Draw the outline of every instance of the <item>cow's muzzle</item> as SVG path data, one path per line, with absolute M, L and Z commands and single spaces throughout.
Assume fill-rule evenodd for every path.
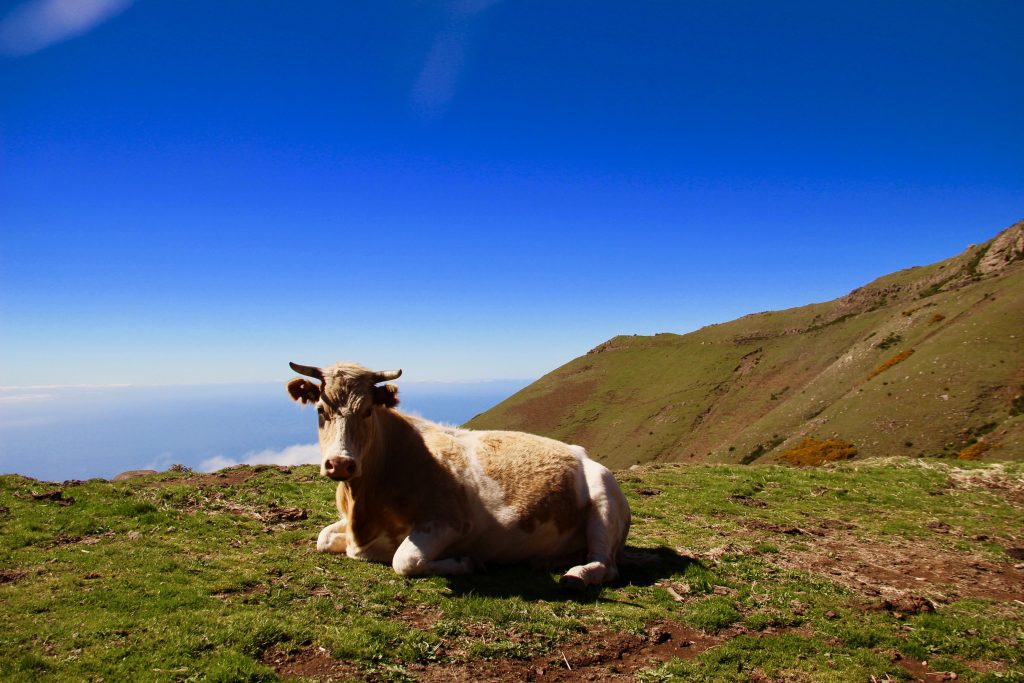
M 337 456 L 326 460 L 323 465 L 326 476 L 335 481 L 347 481 L 355 477 L 358 473 L 357 463 L 354 458 L 345 456 Z

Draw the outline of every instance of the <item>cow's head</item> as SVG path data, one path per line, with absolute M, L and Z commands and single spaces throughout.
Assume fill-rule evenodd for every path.
M 325 368 L 306 366 L 290 363 L 291 368 L 300 374 L 319 380 L 320 384 L 303 378 L 292 379 L 285 385 L 289 394 L 296 402 L 315 405 L 318 413 L 321 456 L 321 474 L 337 481 L 347 481 L 360 476 L 362 470 L 361 459 L 366 441 L 371 435 L 374 406 L 393 407 L 398 404 L 397 386 L 389 384 L 377 386 L 381 382 L 396 379 L 401 375 L 402 370 L 375 372 L 356 364 L 341 363 Z

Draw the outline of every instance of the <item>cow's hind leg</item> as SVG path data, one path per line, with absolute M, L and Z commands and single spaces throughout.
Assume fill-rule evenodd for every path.
M 435 529 L 429 528 L 421 530 L 414 530 L 399 546 L 395 553 L 392 563 L 393 568 L 398 574 L 406 576 L 455 575 L 471 573 L 475 566 L 469 557 L 456 557 L 438 558 L 458 538 L 458 534 L 449 528 Z
M 628 504 L 618 484 L 609 470 L 594 461 L 584 460 L 583 464 L 590 500 L 586 525 L 587 548 L 586 563 L 572 567 L 562 576 L 560 584 L 563 588 L 578 590 L 590 585 L 611 582 L 618 578 L 617 562 L 624 546 L 630 523 L 630 514 Z

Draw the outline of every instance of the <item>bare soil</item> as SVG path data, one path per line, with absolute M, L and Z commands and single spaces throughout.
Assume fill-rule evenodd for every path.
M 360 668 L 353 663 L 333 658 L 325 648 L 313 646 L 291 653 L 279 646 L 275 646 L 264 652 L 262 659 L 263 663 L 275 669 L 281 677 L 286 679 L 305 678 L 326 682 L 338 681 L 365 680 Z
M 643 634 L 607 632 L 585 634 L 545 655 L 527 660 L 500 659 L 465 662 L 410 665 L 407 672 L 424 683 L 504 683 L 511 680 L 544 683 L 587 681 L 634 681 L 636 672 L 675 659 L 689 660 L 741 634 L 757 637 L 785 632 L 800 632 L 800 629 L 768 629 L 762 633 L 749 633 L 744 627 L 736 627 L 712 636 L 670 620 L 653 623 Z M 363 671 L 353 663 L 332 658 L 324 648 L 310 646 L 291 653 L 275 645 L 263 655 L 263 663 L 273 667 L 284 679 L 309 678 L 321 681 L 372 680 L 382 678 L 374 672 Z M 905 659 L 894 653 L 893 660 L 906 670 L 912 681 L 929 682 L 955 679 L 944 672 L 931 670 L 927 662 Z M 972 668 L 981 671 L 997 666 L 990 662 L 971 662 Z M 760 680 L 771 681 L 770 677 L 762 675 Z
M 919 593 L 935 601 L 944 602 L 960 598 L 982 598 L 996 600 L 1024 600 L 1024 572 L 1009 562 L 993 562 L 974 554 L 937 551 L 934 545 L 924 541 L 893 538 L 883 544 L 863 541 L 845 531 L 815 540 L 806 551 L 787 551 L 776 558 L 777 563 L 783 566 L 828 575 L 834 582 L 867 596 L 899 596 L 911 593 Z

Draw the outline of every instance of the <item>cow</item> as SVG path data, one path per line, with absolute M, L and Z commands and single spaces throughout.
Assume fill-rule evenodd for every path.
M 630 506 L 610 470 L 589 458 L 582 447 L 522 432 L 470 430 L 440 424 L 396 410 L 399 387 L 385 382 L 399 378 L 401 370 L 375 372 L 355 363 L 340 363 L 324 368 L 289 363 L 300 376 L 287 382 L 287 393 L 298 403 L 315 405 L 318 414 L 321 474 L 337 482 L 336 498 L 339 520 L 320 531 L 316 550 L 390 564 L 400 576 L 465 575 L 489 563 L 530 563 L 547 566 L 571 566 L 560 579 L 561 586 L 574 590 L 615 580 L 630 524 Z

